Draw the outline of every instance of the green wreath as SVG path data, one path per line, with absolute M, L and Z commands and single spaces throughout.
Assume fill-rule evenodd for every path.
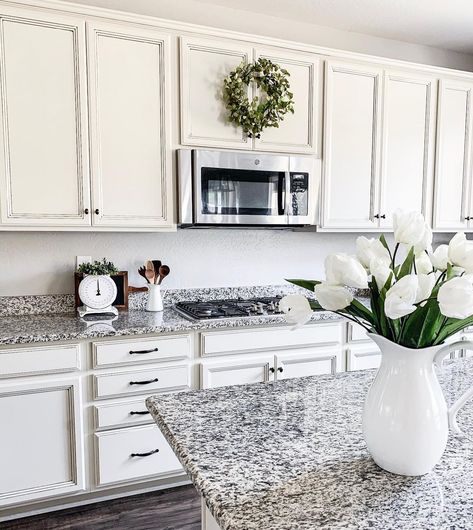
M 288 79 L 290 75 L 288 71 L 266 58 L 260 58 L 254 63 L 249 64 L 243 63 L 234 70 L 224 79 L 223 96 L 228 112 L 229 121 L 241 127 L 250 138 L 254 137 L 259 138 L 263 129 L 270 127 L 278 127 L 280 123 L 288 112 L 294 113 L 294 103 Z M 260 97 L 256 96 L 250 102 L 248 98 L 248 87 L 251 82 L 255 83 L 262 93 Z

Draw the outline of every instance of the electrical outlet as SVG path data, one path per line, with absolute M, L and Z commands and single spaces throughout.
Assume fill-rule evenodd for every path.
M 76 268 L 78 268 L 81 264 L 86 263 L 91 263 L 92 261 L 92 260 L 91 256 L 76 256 Z

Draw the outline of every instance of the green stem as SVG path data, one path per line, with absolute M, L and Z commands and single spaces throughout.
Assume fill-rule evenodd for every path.
M 392 256 L 392 260 L 391 265 L 392 270 L 394 271 L 395 267 L 395 262 L 396 256 L 400 245 L 398 242 L 395 247 L 394 252 Z

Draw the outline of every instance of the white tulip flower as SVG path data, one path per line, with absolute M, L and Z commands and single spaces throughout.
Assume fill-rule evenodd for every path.
M 383 289 L 389 277 L 393 273 L 392 269 L 386 264 L 384 260 L 376 258 L 371 260 L 369 267 L 371 273 L 375 280 L 379 290 Z
M 463 319 L 473 315 L 473 286 L 470 280 L 464 277 L 456 277 L 444 283 L 440 288 L 438 294 L 438 299 L 440 311 L 444 316 L 457 319 Z
M 328 283 L 333 284 L 345 285 L 350 287 L 359 288 L 368 288 L 368 280 L 367 273 L 362 264 L 355 258 L 346 254 L 333 254 L 326 257 L 325 262 L 326 279 Z
M 448 253 L 449 261 L 455 266 L 460 267 L 468 273 L 473 273 L 473 241 L 468 240 L 463 232 L 458 232 L 451 240 L 448 246 Z
M 287 322 L 298 327 L 302 326 L 310 320 L 313 314 L 312 309 L 306 297 L 298 294 L 288 295 L 282 298 L 279 303 L 279 308 L 284 314 L 285 312 Z
M 394 238 L 397 243 L 402 243 L 407 245 L 410 247 L 419 245 L 417 250 L 419 251 L 421 247 L 427 245 L 426 229 L 428 228 L 425 222 L 423 215 L 417 212 L 407 212 L 399 209 L 394 212 L 393 216 Z
M 424 225 L 424 232 L 420 240 L 414 245 L 415 255 L 418 256 L 426 252 L 430 253 L 432 250 L 433 233 L 429 225 L 426 222 Z
M 427 253 L 424 250 L 419 256 L 415 258 L 415 262 L 416 272 L 419 274 L 428 274 L 432 272 L 433 270 L 433 266 L 431 261 Z
M 417 309 L 415 305 L 417 298 L 419 283 L 417 275 L 411 275 L 406 275 L 394 284 L 387 292 L 384 307 L 386 316 L 391 319 L 397 319 L 412 313 Z
M 431 294 L 436 282 L 436 278 L 434 274 L 421 274 L 423 273 L 417 275 L 418 282 L 418 286 L 415 301 L 414 303 L 418 303 L 428 299 Z
M 445 244 L 441 244 L 436 248 L 434 252 L 430 254 L 430 259 L 435 270 L 442 271 L 446 271 L 449 261 L 449 246 Z
M 356 239 L 356 257 L 365 268 L 369 270 L 370 264 L 373 259 L 376 259 L 385 263 L 385 265 L 389 265 L 391 261 L 391 258 L 388 250 L 384 246 L 379 239 L 371 238 L 369 239 L 364 236 L 361 236 Z
M 331 311 L 338 311 L 344 309 L 352 303 L 353 297 L 352 293 L 342 286 L 338 285 L 334 285 L 327 282 L 323 282 L 315 286 L 314 290 L 318 303 L 325 309 Z

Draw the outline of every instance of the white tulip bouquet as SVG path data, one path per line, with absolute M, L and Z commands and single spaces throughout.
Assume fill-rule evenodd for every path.
M 316 293 L 316 300 L 309 300 L 302 295 L 288 295 L 281 300 L 280 307 L 289 322 L 299 326 L 309 321 L 315 309 L 323 309 L 335 312 L 362 326 L 368 331 L 378 334 L 396 343 L 409 348 L 423 348 L 441 344 L 448 338 L 473 323 L 473 241 L 467 240 L 464 233 L 457 233 L 448 244 L 443 244 L 432 250 L 432 231 L 420 213 L 397 210 L 393 217 L 395 248 L 391 250 L 384 236 L 370 239 L 362 236 L 356 239 L 356 256 L 337 254 L 327 256 L 325 263 L 326 281 L 291 279 L 287 281 Z M 370 308 L 358 300 L 348 288 L 369 289 Z M 401 249 L 403 257 L 398 264 Z

